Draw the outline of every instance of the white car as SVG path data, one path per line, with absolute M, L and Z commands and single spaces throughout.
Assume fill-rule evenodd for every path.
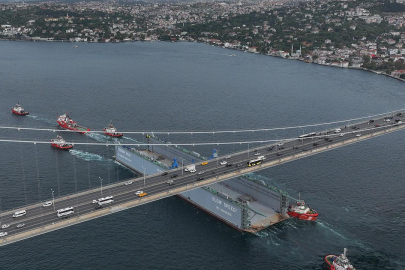
M 135 194 L 136 195 L 138 196 L 144 192 L 142 191 L 136 191 Z
M 259 156 L 261 154 L 257 152 L 258 153 L 253 154 L 256 156 Z
M 17 225 L 16 228 L 21 228 L 25 226 L 25 223 L 21 223 Z
M 391 120 L 389 119 L 384 119 L 384 122 L 391 122 Z
M 221 161 L 220 164 L 222 165 L 226 165 L 227 163 L 227 161 Z
M 9 233 L 5 232 L 0 232 L 0 237 L 8 236 L 6 235 Z
M 339 136 L 342 137 L 344 136 L 344 133 L 340 133 Z
M 283 143 L 278 143 L 277 146 L 283 146 L 285 144 Z
M 7 228 L 11 226 L 8 224 L 4 224 L 0 227 L 3 229 L 6 229 Z
M 20 210 L 22 211 L 18 211 L 13 214 L 13 218 L 15 218 L 26 215 L 26 210 Z
M 232 157 L 229 155 L 224 158 L 229 159 Z
M 98 200 L 93 200 L 92 203 L 94 204 L 98 203 Z
M 201 175 L 205 173 L 205 171 L 201 171 L 197 174 L 200 175 Z
M 198 171 L 194 169 L 192 169 L 188 171 L 191 173 L 194 173 Z
M 49 202 L 45 202 L 43 205 L 43 207 L 47 207 L 52 205 L 52 201 L 47 201 Z
M 133 182 L 131 181 L 127 181 L 126 183 L 125 181 L 125 186 L 131 185 Z
M 338 133 L 342 131 L 340 130 L 342 129 L 338 128 L 333 131 L 336 133 Z
M 360 137 L 362 135 L 360 134 L 356 134 L 356 137 Z

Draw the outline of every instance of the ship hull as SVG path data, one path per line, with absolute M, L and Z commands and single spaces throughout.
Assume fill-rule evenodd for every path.
M 124 135 L 120 133 L 119 134 L 109 133 L 108 132 L 104 132 L 105 135 L 112 137 L 121 137 Z
M 51 144 L 52 147 L 63 150 L 68 150 L 73 148 L 73 145 L 62 146 L 57 144 Z
M 311 214 L 300 214 L 295 212 L 289 211 L 287 213 L 289 216 L 303 220 L 306 220 L 313 221 L 317 220 L 318 214 L 319 213 Z
M 56 122 L 60 125 L 59 126 L 65 129 L 72 130 L 82 134 L 88 133 L 86 132 L 90 131 L 90 129 L 85 127 L 79 126 L 77 125 L 76 127 L 72 127 L 64 123 L 58 121 Z
M 14 114 L 22 116 L 29 115 L 29 112 L 23 111 L 25 112 L 19 112 L 12 109 L 11 112 Z

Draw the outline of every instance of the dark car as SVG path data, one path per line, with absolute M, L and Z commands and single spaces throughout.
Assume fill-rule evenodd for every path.
M 277 156 L 281 156 L 283 154 L 281 153 L 277 153 Z
M 231 167 L 233 165 L 231 164 L 226 164 L 226 167 Z
M 370 122 L 368 123 L 373 123 L 375 121 L 372 119 L 368 121 Z
M 200 177 L 196 179 L 199 180 L 197 181 L 204 180 L 204 177 Z
M 172 176 L 171 174 L 171 178 L 174 178 L 178 176 L 177 174 L 173 174 Z
M 271 151 L 275 148 L 274 147 L 271 147 L 267 148 L 267 151 Z
M 292 149 L 299 149 L 299 147 L 295 146 L 293 146 Z
M 213 171 L 212 174 L 215 174 L 215 171 Z
M 329 139 L 328 142 L 333 142 L 333 140 L 331 139 Z
M 280 146 L 279 148 L 280 150 L 285 149 L 284 146 Z
M 395 115 L 401 117 L 402 115 L 402 113 L 398 113 Z
M 313 143 L 313 146 L 318 146 L 320 144 L 316 143 Z
M 302 151 L 304 152 L 308 151 L 305 147 Z
M 357 127 L 356 126 L 352 126 L 352 129 L 356 129 Z
M 160 175 L 163 176 L 168 175 L 168 172 L 164 172 Z

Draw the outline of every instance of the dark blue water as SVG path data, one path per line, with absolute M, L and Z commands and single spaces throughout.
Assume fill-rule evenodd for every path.
M 71 43 L 35 43 L 1 42 L 0 47 L 0 126 L 56 128 L 56 114 L 67 111 L 79 124 L 100 130 L 112 120 L 118 129 L 130 131 L 218 130 L 288 126 L 344 119 L 404 108 L 405 84 L 392 79 L 361 71 L 330 68 L 247 53 L 236 52 L 195 43 L 157 43 L 79 44 L 79 48 L 73 49 Z M 405 197 L 403 155 L 405 147 L 404 132 L 398 132 L 269 169 L 261 172 L 273 184 L 295 196 L 300 192 L 307 202 L 320 213 L 319 221 L 314 223 L 290 220 L 253 235 L 237 232 L 203 212 L 175 197 L 170 198 L 3 247 L 0 253 L 0 269 L 97 269 L 104 268 L 127 269 L 320 269 L 324 253 L 341 253 L 344 247 L 349 248 L 349 257 L 358 269 L 405 269 L 403 258 L 405 235 Z M 76 145 L 74 152 L 54 151 L 49 145 L 2 143 L 0 149 L 0 196 L 2 210 L 51 198 L 51 188 L 60 196 L 100 185 L 99 176 L 106 184 L 135 176 L 132 172 L 114 163 L 112 147 Z M 224 135 L 159 135 L 172 142 L 183 142 L 268 139 L 299 135 L 301 130 L 290 131 Z M 57 135 L 53 132 L 15 131 L 0 130 L 0 138 L 49 140 Z M 68 141 L 112 142 L 101 135 L 62 134 Z M 11 116 L 10 108 L 18 101 L 31 113 L 30 117 Z M 218 146 L 221 154 L 246 149 L 246 145 Z M 188 147 L 206 156 L 210 154 L 211 146 Z M 143 141 L 143 136 L 135 136 L 128 136 Z

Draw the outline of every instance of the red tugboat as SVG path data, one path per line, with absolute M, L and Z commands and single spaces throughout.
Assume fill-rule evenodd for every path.
M 118 133 L 117 130 L 112 123 L 112 121 L 111 121 L 108 127 L 104 128 L 104 134 L 105 134 L 112 137 L 122 137 L 123 135 L 122 133 Z
M 70 118 L 67 113 L 64 114 L 58 117 L 57 122 L 61 127 L 67 129 L 76 131 L 82 134 L 84 134 L 89 131 L 91 130 L 88 128 L 77 125 L 77 123 Z
M 14 107 L 11 108 L 11 111 L 13 114 L 20 115 L 24 116 L 29 114 L 29 112 L 25 111 L 18 102 Z
M 300 200 L 300 197 L 299 199 L 295 205 L 290 205 L 288 208 L 287 214 L 292 217 L 304 220 L 310 220 L 314 221 L 318 218 L 318 214 L 317 212 L 306 205 L 305 204 L 304 200 Z
M 51 146 L 59 149 L 66 150 L 73 148 L 73 144 L 68 143 L 61 137 L 63 136 L 58 135 L 56 138 L 51 140 Z
M 356 270 L 351 264 L 350 262 L 346 256 L 347 250 L 348 249 L 344 248 L 344 253 L 339 256 L 333 255 L 326 255 L 324 258 L 324 269 L 329 270 Z

